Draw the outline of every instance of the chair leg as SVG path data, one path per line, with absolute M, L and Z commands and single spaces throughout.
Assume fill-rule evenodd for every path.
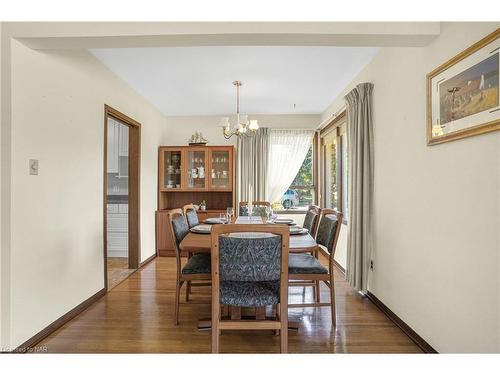
M 185 301 L 188 302 L 189 300 L 189 296 L 191 292 L 191 281 L 187 281 L 186 284 L 186 292 Z
M 180 290 L 183 283 L 183 281 L 177 280 L 176 287 L 175 301 L 174 314 L 174 324 L 177 325 L 179 324 L 179 310 Z
M 315 283 L 314 291 L 315 295 L 315 302 L 319 303 L 320 301 L 320 281 L 318 280 L 316 280 Z
M 212 352 L 213 354 L 217 354 L 219 353 L 219 349 L 220 343 L 219 344 L 220 333 L 217 322 L 212 321 L 211 336 L 211 340 Z
M 280 303 L 280 324 L 281 322 L 280 329 L 280 353 L 288 353 L 288 308 L 287 303 Z
M 278 302 L 278 304 L 273 306 L 273 315 L 274 319 L 280 321 L 280 305 Z M 276 337 L 277 336 L 278 336 L 280 331 L 279 329 L 276 329 L 274 333 Z
M 219 318 L 220 310 L 220 306 L 218 309 L 218 313 L 215 313 L 215 311 L 212 311 L 211 328 L 211 350 L 213 354 L 217 354 L 219 353 L 220 343 L 219 341 L 221 332 L 220 331 L 218 327 L 220 316 Z
M 330 278 L 330 290 L 331 308 L 331 312 L 332 324 L 335 328 L 336 324 L 336 310 L 335 295 L 334 276 L 332 271 Z

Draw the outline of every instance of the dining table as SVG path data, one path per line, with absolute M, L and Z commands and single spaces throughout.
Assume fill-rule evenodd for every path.
M 190 231 L 184 238 L 179 245 L 181 251 L 188 253 L 201 252 L 205 252 L 209 253 L 211 250 L 211 237 L 210 232 L 204 233 L 195 233 Z M 290 253 L 310 253 L 315 251 L 318 247 L 317 243 L 309 232 L 304 234 L 291 234 L 289 238 L 289 249 Z M 245 225 L 252 224 L 266 224 L 275 223 L 274 219 L 269 219 L 265 217 L 255 216 L 240 216 L 230 221 L 234 224 L 241 224 Z M 229 316 L 233 320 L 241 319 L 242 315 L 242 311 L 241 307 L 231 306 L 226 306 L 224 314 Z M 200 319 L 198 323 L 198 329 L 203 330 L 211 328 L 211 319 Z M 259 307 L 255 309 L 255 319 L 266 319 L 265 307 Z M 298 322 L 289 321 L 289 329 L 298 330 Z M 251 235 L 259 236 L 258 232 Z
M 211 252 L 211 237 L 209 233 L 197 233 L 189 232 L 181 242 L 179 246 L 181 250 L 188 253 L 195 252 Z M 314 238 L 308 233 L 304 234 L 290 234 L 289 251 L 292 253 L 299 253 L 304 252 L 309 253 L 315 250 L 318 246 Z M 256 216 L 251 217 L 247 216 L 240 216 L 233 220 L 234 224 L 266 224 L 274 221 L 272 221 L 264 217 Z

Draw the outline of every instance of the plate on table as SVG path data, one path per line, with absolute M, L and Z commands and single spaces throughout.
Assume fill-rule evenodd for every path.
M 211 232 L 211 225 L 200 224 L 190 229 L 190 231 L 194 233 L 205 234 L 210 234 Z
M 276 224 L 289 225 L 294 225 L 296 224 L 294 220 L 293 219 L 285 218 L 276 218 L 272 220 L 272 223 Z
M 303 235 L 309 233 L 308 229 L 297 226 L 290 226 L 290 235 Z
M 204 223 L 209 224 L 226 224 L 227 222 L 227 220 L 226 219 L 216 218 L 206 218 L 208 219 L 204 220 Z

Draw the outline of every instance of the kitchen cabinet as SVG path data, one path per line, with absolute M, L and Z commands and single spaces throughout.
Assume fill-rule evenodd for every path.
M 128 126 L 123 126 L 123 125 L 119 127 L 119 148 L 118 152 L 120 157 L 127 156 L 128 156 L 129 140 L 129 130 Z
M 119 204 L 111 203 L 107 205 L 107 257 L 128 257 L 128 204 Z
M 108 118 L 107 139 L 107 173 L 118 173 L 119 167 L 119 154 L 118 150 L 119 132 L 120 124 L 112 118 Z
M 128 154 L 129 132 L 128 126 L 122 124 L 109 116 L 108 121 L 107 148 L 107 173 L 119 173 L 122 177 L 126 177 L 128 174 Z

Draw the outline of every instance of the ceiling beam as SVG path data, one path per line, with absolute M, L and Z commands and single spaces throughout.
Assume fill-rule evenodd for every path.
M 5 23 L 5 30 L 10 36 L 19 40 L 29 47 L 35 49 L 125 48 L 183 46 L 263 46 L 267 45 L 296 46 L 400 46 L 415 47 L 427 45 L 440 34 L 440 22 L 233 22 L 60 22 L 22 22 L 20 23 Z

